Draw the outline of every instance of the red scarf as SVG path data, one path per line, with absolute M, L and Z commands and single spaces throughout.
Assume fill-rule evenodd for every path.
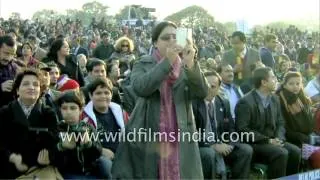
M 180 168 L 179 149 L 179 145 L 177 137 L 178 129 L 176 110 L 173 98 L 172 90 L 174 82 L 178 79 L 181 69 L 181 59 L 178 57 L 172 66 L 172 70 L 167 77 L 161 84 L 160 93 L 161 102 L 160 107 L 160 119 L 159 130 L 161 133 L 166 133 L 168 140 L 165 142 L 163 135 L 160 144 L 160 159 L 158 165 L 159 179 L 163 180 L 172 179 L 180 179 Z M 159 50 L 154 50 L 153 56 L 157 61 L 157 63 L 160 63 L 165 59 L 160 56 Z M 175 142 L 169 142 L 173 140 L 168 135 L 174 131 Z

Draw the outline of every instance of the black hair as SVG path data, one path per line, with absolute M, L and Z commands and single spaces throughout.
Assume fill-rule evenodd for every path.
M 246 41 L 246 37 L 244 33 L 240 31 L 236 31 L 232 34 L 232 38 L 237 37 L 239 37 L 240 41 L 242 41 L 244 44 Z
M 58 57 L 57 56 L 57 52 L 61 49 L 62 45 L 63 47 L 64 39 L 56 39 L 51 45 L 49 51 L 47 55 L 47 58 L 51 59 L 49 60 L 54 60 L 56 62 Z
M 220 86 L 222 82 L 222 80 L 220 76 L 218 72 L 217 74 L 217 72 L 213 70 L 214 71 L 208 71 L 204 73 L 204 75 L 205 77 L 214 76 L 218 78 L 219 84 Z
M 158 39 L 160 35 L 163 30 L 164 29 L 169 26 L 171 26 L 175 28 L 176 30 L 177 26 L 175 23 L 174 23 L 170 21 L 164 21 L 162 22 L 155 26 L 155 27 L 152 32 L 152 43 L 155 43 Z
M 272 72 L 272 69 L 269 67 L 262 67 L 257 69 L 256 69 L 253 74 L 253 83 L 256 89 L 260 88 L 261 86 L 261 82 L 262 80 L 266 80 L 269 76 L 269 72 Z
M 65 36 L 63 34 L 59 34 L 56 38 L 56 39 L 60 39 L 64 40 Z
M 223 67 L 229 66 L 231 64 L 224 63 L 220 64 L 217 68 L 217 72 L 220 74 L 222 71 Z
M 79 107 L 81 109 L 83 108 L 85 104 L 85 100 L 83 95 L 81 91 L 77 90 L 70 90 L 65 92 L 56 99 L 56 104 L 57 104 L 59 108 L 65 103 L 76 103 Z
M 110 37 L 110 33 L 106 31 L 104 31 L 103 33 L 102 31 L 101 38 L 106 37 L 104 36 Z
M 102 65 L 106 68 L 104 69 L 108 69 L 105 67 L 107 67 L 105 62 L 99 59 L 96 58 L 91 60 L 87 63 L 86 68 L 88 72 L 92 72 L 94 68 L 94 67 Z
M 12 37 L 8 35 L 3 35 L 5 36 L 1 36 L 0 39 L 0 49 L 4 43 L 5 44 L 8 46 L 13 47 L 15 45 L 15 41 Z
M 105 86 L 112 94 L 113 85 L 110 79 L 109 79 L 105 77 L 106 78 L 97 78 L 89 84 L 87 88 L 90 95 L 94 94 L 93 93 L 99 86 L 104 88 Z
M 19 72 L 16 76 L 14 80 L 12 91 L 16 97 L 17 95 L 17 91 L 19 88 L 24 77 L 28 75 L 31 75 L 37 77 L 37 78 L 40 82 L 40 77 L 39 70 L 28 68 L 25 69 Z

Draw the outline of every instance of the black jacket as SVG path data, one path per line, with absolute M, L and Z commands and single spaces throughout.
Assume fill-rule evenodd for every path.
M 62 137 L 57 145 L 56 154 L 56 158 L 54 164 L 59 170 L 62 174 L 66 173 L 75 174 L 80 174 L 84 175 L 91 172 L 95 169 L 94 164 L 97 159 L 101 156 L 101 152 L 102 148 L 100 142 L 93 139 L 91 145 L 87 146 L 81 145 L 79 140 L 75 149 L 63 149 L 62 144 Z M 77 134 L 88 130 L 89 134 L 89 138 L 92 133 L 96 133 L 93 127 L 83 121 L 78 124 L 78 128 L 73 128 L 76 126 L 70 126 L 63 122 L 60 123 L 58 127 L 59 132 L 61 133 L 65 132 L 70 134 L 75 132 Z
M 274 133 L 274 137 L 269 137 L 262 133 L 264 131 L 266 122 L 263 120 L 265 119 L 264 114 L 264 108 L 261 99 L 257 93 L 256 90 L 252 90 L 242 98 L 238 102 L 235 109 L 236 121 L 235 119 L 236 129 L 240 132 L 254 132 L 254 139 L 249 141 L 248 143 L 267 143 L 270 138 L 278 138 L 285 141 L 285 134 L 284 121 L 282 116 L 280 103 L 278 98 L 276 95 L 272 95 L 270 104 L 271 108 L 271 119 L 272 129 Z
M 12 163 L 9 163 L 9 157 L 11 153 L 21 154 L 23 163 L 25 163 L 30 169 L 30 167 L 38 165 L 37 160 L 39 152 L 43 149 L 48 149 L 49 152 L 50 162 L 52 162 L 54 158 L 54 152 L 55 146 L 58 140 L 56 128 L 56 118 L 54 112 L 46 107 L 44 107 L 41 103 L 37 103 L 34 107 L 27 119 L 20 105 L 17 100 L 16 100 L 5 106 L 0 109 L 0 137 L 2 137 L 0 144 L 0 164 L 5 168 L 0 171 L 0 178 L 16 178 L 19 174 L 16 170 Z
M 215 109 L 217 121 L 217 127 L 215 127 L 215 123 L 212 119 L 211 124 L 212 130 L 215 134 L 215 140 L 217 140 L 221 141 L 222 139 L 222 133 L 224 132 L 228 132 L 230 133 L 235 131 L 234 122 L 231 115 L 230 110 L 230 106 L 228 100 L 225 99 L 219 96 L 216 96 L 214 101 L 215 105 Z M 207 122 L 208 124 L 207 117 L 208 115 L 205 101 L 202 99 L 197 99 L 199 100 L 194 100 L 192 105 L 193 107 L 193 111 L 197 130 L 201 129 L 202 133 L 204 133 L 203 130 L 207 128 Z M 199 142 L 199 146 L 202 147 L 206 147 L 211 145 L 215 143 L 216 142 L 208 142 L 208 136 L 206 142 L 202 141 Z
M 65 66 L 61 64 L 55 60 L 54 61 L 58 66 L 60 70 L 60 73 L 61 75 L 64 74 L 68 75 L 68 77 L 75 80 L 79 83 L 80 87 L 83 87 L 85 84 L 84 78 L 82 72 L 80 68 L 77 60 L 75 56 L 74 55 L 70 55 L 66 57 L 66 64 Z M 47 59 L 44 60 L 45 64 L 53 60 L 47 58 Z

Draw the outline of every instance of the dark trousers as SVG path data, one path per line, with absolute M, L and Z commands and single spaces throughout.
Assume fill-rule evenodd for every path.
M 264 163 L 268 165 L 268 178 L 272 179 L 294 174 L 298 173 L 299 172 L 299 168 L 301 157 L 301 149 L 296 146 L 292 144 L 286 142 L 283 147 L 276 146 L 271 144 L 258 144 L 252 145 L 254 152 L 255 159 L 256 161 Z
M 235 179 L 247 179 L 249 178 L 251 163 L 253 152 L 253 150 L 251 146 L 247 144 L 237 143 L 231 153 L 225 157 L 224 157 L 226 164 L 230 166 L 231 168 L 232 178 Z
M 237 178 L 244 179 L 249 178 L 250 168 L 253 151 L 250 145 L 244 144 L 239 144 L 241 143 L 233 145 L 235 146 L 232 152 L 228 155 L 224 157 L 225 163 L 231 167 L 232 178 L 239 179 Z M 215 179 L 216 175 L 216 162 L 215 157 L 217 152 L 211 147 L 200 147 L 200 153 L 202 165 L 203 173 L 205 179 Z
M 211 147 L 200 147 L 199 150 L 200 150 L 200 154 L 202 166 L 203 174 L 204 179 L 215 179 L 216 175 L 216 163 L 215 158 L 216 154 L 215 150 Z

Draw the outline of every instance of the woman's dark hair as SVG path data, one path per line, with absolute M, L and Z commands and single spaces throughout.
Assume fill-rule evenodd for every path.
M 75 103 L 79 106 L 80 110 L 85 105 L 85 101 L 84 96 L 81 91 L 77 90 L 70 90 L 65 92 L 56 99 L 56 103 L 60 109 L 63 103 Z
M 24 77 L 28 75 L 34 76 L 38 78 L 40 81 L 40 77 L 39 70 L 32 69 L 28 68 L 25 69 L 19 72 L 16 76 L 14 80 L 12 91 L 17 98 L 17 91 L 19 88 Z
M 287 72 L 284 76 L 283 80 L 282 85 L 285 85 L 289 80 L 289 79 L 293 78 L 298 77 L 302 78 L 302 76 L 300 72 L 296 72 L 291 71 Z
M 295 77 L 301 78 L 302 81 L 302 76 L 300 72 L 288 71 L 290 72 L 288 72 L 284 75 L 283 82 L 282 81 L 281 86 L 279 90 L 282 90 L 283 89 L 285 84 L 287 84 L 290 79 L 293 78 L 297 78 Z M 304 94 L 303 88 L 302 86 L 301 90 L 298 95 L 301 101 L 305 104 L 311 104 L 311 100 Z
M 109 62 L 111 63 L 108 63 L 106 71 L 108 72 L 106 72 L 108 77 L 109 77 L 112 71 L 112 68 L 116 65 L 118 64 L 114 62 Z
M 112 94 L 113 85 L 110 79 L 106 78 L 96 78 L 94 81 L 89 84 L 87 88 L 90 95 L 94 94 L 93 93 L 99 86 L 103 88 L 107 88 Z
M 169 26 L 171 26 L 175 28 L 175 29 L 177 28 L 176 24 L 170 21 L 163 21 L 156 25 L 152 32 L 152 43 L 155 43 L 158 39 L 160 35 L 163 30 L 164 29 Z
M 57 61 L 58 57 L 57 56 L 57 52 L 61 49 L 62 45 L 63 47 L 64 39 L 56 39 L 51 45 L 49 51 L 47 55 L 47 58 L 54 61 Z
M 260 88 L 261 86 L 261 82 L 262 80 L 266 80 L 269 76 L 269 72 L 272 72 L 272 69 L 269 67 L 261 67 L 263 68 L 259 68 L 254 71 L 253 76 L 253 83 L 256 89 Z

